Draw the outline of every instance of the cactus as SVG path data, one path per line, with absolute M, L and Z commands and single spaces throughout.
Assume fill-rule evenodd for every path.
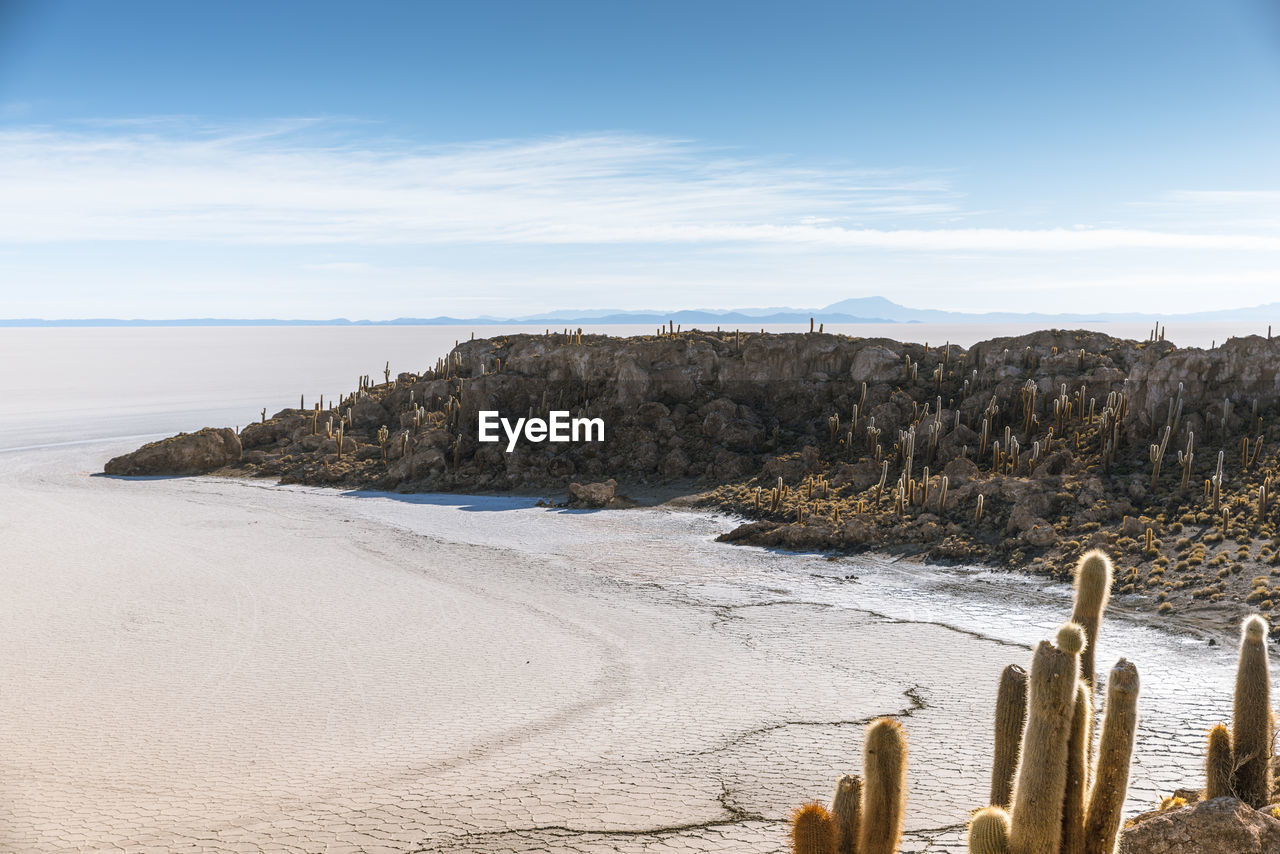
M 857 846 L 860 827 L 862 788 L 862 780 L 855 775 L 844 775 L 838 782 L 832 804 L 831 815 L 835 825 L 835 854 L 858 854 Z
M 1266 647 L 1267 623 L 1262 617 L 1255 615 L 1246 619 L 1243 623 L 1234 700 L 1232 739 L 1234 772 L 1232 778 L 1232 788 L 1238 798 L 1256 809 L 1268 804 L 1271 789 L 1272 721 L 1268 656 Z
M 831 817 L 825 807 L 817 803 L 808 803 L 796 810 L 791 817 L 791 831 L 792 851 L 796 854 L 834 854 L 834 827 Z
M 1027 674 L 1024 668 L 1014 664 L 1006 667 L 1002 673 L 997 695 L 992 773 L 989 802 L 993 805 L 1008 808 L 1011 803 L 1012 782 L 1017 769 L 1019 749 L 1026 718 L 1027 694 Z
M 969 825 L 968 846 L 970 854 L 1009 854 L 1010 823 L 1010 817 L 1004 809 L 997 806 L 983 808 L 973 815 Z
M 1084 854 L 1113 854 L 1117 842 L 1127 790 L 1132 752 L 1136 732 L 1139 680 L 1137 667 L 1122 657 L 1112 669 L 1108 680 L 1107 697 L 1100 744 L 1085 817 Z
M 1113 567 L 1107 555 L 1099 550 L 1091 550 L 1082 556 L 1076 568 L 1074 605 L 1071 620 L 1084 630 L 1086 642 L 1081 658 L 1081 677 L 1092 687 L 1095 682 L 1095 652 L 1102 615 L 1108 603 L 1113 577 Z
M 882 718 L 873 722 L 867 729 L 864 753 L 864 786 L 857 852 L 861 854 L 895 854 L 901 837 L 904 814 L 906 787 L 906 747 L 904 734 L 900 722 L 889 718 Z
M 1069 739 L 1062 827 L 1062 837 L 1059 849 L 1060 854 L 1085 854 L 1085 828 L 1086 797 L 1089 781 L 1092 722 L 1092 692 L 1087 682 L 1080 680 L 1077 684 Z
M 1067 623 L 1058 631 L 1057 645 L 1042 640 L 1034 654 L 1029 678 L 1028 717 L 1021 748 L 1021 755 L 1035 760 L 1021 763 L 1014 784 L 1009 847 L 1011 854 L 1055 854 L 1061 841 L 1070 734 L 1079 668 L 1079 655 L 1085 643 L 1085 633 L 1079 625 Z
M 1206 766 L 1206 799 L 1233 796 L 1232 783 L 1233 760 L 1230 730 L 1221 723 L 1216 725 L 1209 731 Z

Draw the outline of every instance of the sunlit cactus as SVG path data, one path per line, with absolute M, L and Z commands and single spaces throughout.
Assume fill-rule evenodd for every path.
M 1231 738 L 1231 731 L 1222 723 L 1214 726 L 1208 733 L 1206 765 L 1206 799 L 1234 796 L 1232 785 L 1233 762 Z
M 804 804 L 791 815 L 791 836 L 792 850 L 794 854 L 835 854 L 835 846 L 834 823 L 826 808 L 817 802 Z
M 861 803 L 863 786 L 860 778 L 855 775 L 844 775 L 838 781 L 832 804 L 831 815 L 835 825 L 835 854 L 858 854 L 858 840 L 860 829 Z
M 1232 778 L 1232 789 L 1237 797 L 1254 808 L 1261 808 L 1269 802 L 1271 790 L 1271 762 L 1273 738 L 1273 723 L 1270 702 L 1270 677 L 1266 643 L 1268 623 L 1261 617 L 1256 615 L 1245 619 L 1242 629 L 1233 711 L 1232 743 L 1234 772 Z
M 1080 558 L 1075 573 L 1075 594 L 1072 621 L 1084 630 L 1086 642 L 1081 658 L 1081 677 L 1092 686 L 1095 681 L 1095 651 L 1103 613 L 1108 603 L 1113 577 L 1112 563 L 1105 553 L 1099 550 L 1091 550 Z
M 1059 848 L 1060 854 L 1085 854 L 1085 817 L 1089 779 L 1092 723 L 1092 693 L 1087 683 L 1081 680 L 1077 684 L 1068 748 L 1065 791 L 1063 807 L 1062 836 Z
M 1137 725 L 1137 703 L 1139 692 L 1139 676 L 1135 665 L 1121 658 L 1110 672 L 1100 741 L 1086 813 L 1084 839 L 1084 854 L 1113 854 L 1117 842 L 1128 785 L 1132 754 Z
M 1010 818 L 1007 812 L 1001 807 L 993 806 L 982 809 L 973 815 L 968 828 L 968 849 L 971 854 L 1009 854 Z
M 1027 674 L 1025 669 L 1012 663 L 1003 670 L 997 692 L 992 773 L 989 802 L 993 805 L 1007 808 L 1011 804 L 1012 782 L 1017 769 L 1020 746 L 1026 717 L 1027 701 Z
M 1011 815 L 1010 854 L 1052 854 L 1058 850 L 1061 839 L 1071 725 L 1074 712 L 1080 653 L 1085 644 L 1084 630 L 1072 622 L 1059 629 L 1056 645 L 1043 640 L 1034 653 L 1029 679 L 1027 722 L 1020 752 L 1022 757 L 1035 760 L 1020 762 L 1014 786 Z
M 873 722 L 867 729 L 864 751 L 864 786 L 857 854 L 896 854 L 901 835 L 905 811 L 907 751 L 904 732 L 899 721 L 888 718 L 882 718 Z

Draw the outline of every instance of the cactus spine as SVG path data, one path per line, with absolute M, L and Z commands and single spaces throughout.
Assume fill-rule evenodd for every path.
M 968 848 L 970 854 L 1009 854 L 1010 817 L 1004 809 L 997 806 L 983 808 L 974 815 L 969 825 Z
M 1113 578 L 1113 568 L 1110 560 L 1101 550 L 1092 550 L 1081 557 L 1075 572 L 1075 594 L 1072 621 L 1084 629 L 1086 643 L 1081 658 L 1081 676 L 1092 687 L 1095 683 L 1095 652 L 1102 616 L 1108 602 Z
M 906 744 L 901 724 L 894 719 L 882 718 L 870 724 L 866 733 L 864 756 L 864 788 L 857 850 L 858 854 L 895 854 L 901 837 L 905 806 L 906 782 Z
M 1027 674 L 1025 669 L 1015 664 L 1007 666 L 1002 673 L 996 703 L 994 750 L 989 804 L 1006 808 L 1010 806 L 1013 779 L 1017 769 L 1020 744 L 1025 723 L 1027 703 Z
M 1135 665 L 1121 658 L 1112 669 L 1108 681 L 1107 698 L 1093 783 L 1086 811 L 1084 841 L 1084 854 L 1114 854 L 1117 842 L 1129 777 L 1130 763 L 1137 725 L 1137 702 L 1139 691 L 1139 676 Z
M 1217 724 L 1209 731 L 1206 767 L 1206 799 L 1233 796 L 1232 783 L 1233 762 L 1230 730 L 1224 724 Z
M 1243 625 L 1234 700 L 1232 741 L 1234 770 L 1231 787 L 1238 798 L 1257 810 L 1268 803 L 1271 789 L 1272 721 L 1268 656 L 1266 647 L 1267 623 L 1262 617 L 1255 615 L 1246 619 Z
M 793 854 L 834 854 L 834 827 L 831 817 L 825 807 L 817 803 L 808 803 L 796 810 L 791 819 L 792 827 L 791 836 Z
M 1056 854 L 1061 840 L 1070 735 L 1079 669 L 1079 655 L 1085 643 L 1084 631 L 1077 624 L 1068 623 L 1059 630 L 1056 645 L 1042 640 L 1034 654 L 1029 678 L 1028 716 L 1020 753 L 1035 760 L 1020 764 L 1014 785 L 1009 851 L 1013 854 Z
M 1077 684 L 1069 738 L 1062 826 L 1062 837 L 1059 849 L 1060 854 L 1085 854 L 1085 827 L 1086 798 L 1090 765 L 1089 760 L 1092 726 L 1092 692 L 1087 682 L 1079 680 Z
M 844 775 L 838 782 L 832 804 L 831 815 L 835 825 L 835 854 L 858 854 L 857 848 L 860 824 L 862 788 L 862 780 L 855 775 Z

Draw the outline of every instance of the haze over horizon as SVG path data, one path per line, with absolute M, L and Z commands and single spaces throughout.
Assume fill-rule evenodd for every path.
M 495 3 L 466 8 L 436 4 L 228 3 L 209 8 L 161 3 L 11 2 L 0 5 L 0 273 L 5 317 L 250 318 L 518 317 L 577 306 L 625 311 L 827 305 L 851 297 L 886 296 L 903 305 L 958 311 L 1178 314 L 1272 303 L 1280 283 L 1280 173 L 1273 167 L 1280 120 L 1280 16 L 1264 1 L 1078 4 L 1064 10 L 1010 3 L 729 4 Z
M 571 323 L 595 326 L 679 323 L 693 329 L 701 325 L 774 326 L 820 322 L 833 325 L 934 324 L 986 325 L 999 324 L 1111 322 L 1204 323 L 1241 322 L 1252 325 L 1269 325 L 1280 320 L 1280 301 L 1250 306 L 1234 306 L 1188 313 L 1114 312 L 960 312 L 904 306 L 880 296 L 848 298 L 826 306 L 738 306 L 721 309 L 706 308 L 665 310 L 661 308 L 622 310 L 604 308 L 562 309 L 517 316 L 482 315 L 470 317 L 439 315 L 429 317 L 399 316 L 392 318 L 338 317 L 327 318 L 311 317 L 62 318 L 0 318 L 0 328 L 54 326 L 229 326 L 444 325 L 466 324 L 503 326 Z

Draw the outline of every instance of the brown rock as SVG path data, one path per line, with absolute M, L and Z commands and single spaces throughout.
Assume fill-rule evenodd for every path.
M 1280 820 L 1264 812 L 1253 809 L 1233 798 L 1219 798 L 1178 809 L 1141 816 L 1122 832 L 1118 854 L 1280 854 Z
M 242 454 L 242 446 L 237 434 L 230 428 L 205 428 L 195 433 L 183 434 L 148 444 L 131 453 L 116 457 L 106 463 L 104 470 L 106 474 L 129 476 L 190 475 L 205 474 L 239 461 Z
M 906 371 L 903 356 L 883 346 L 872 346 L 860 350 L 854 357 L 850 371 L 851 378 L 856 382 L 866 381 L 869 385 L 902 380 Z
M 240 432 L 239 437 L 243 450 L 271 447 L 303 426 L 304 419 L 299 417 L 287 415 L 283 417 L 278 416 L 265 423 L 256 423 L 245 426 Z
M 649 426 L 655 425 L 670 414 L 670 409 L 660 402 L 650 401 L 642 404 L 636 409 L 636 416 L 640 423 Z
M 948 478 L 950 487 L 962 485 L 976 478 L 979 473 L 979 468 L 972 460 L 962 457 L 958 457 L 948 462 L 942 473 Z
M 680 448 L 675 448 L 665 455 L 659 463 L 659 471 L 665 478 L 678 478 L 685 474 L 691 462 L 688 456 Z
M 1058 534 L 1050 523 L 1043 519 L 1035 519 L 1028 528 L 1022 531 L 1021 535 L 1024 542 L 1033 547 L 1045 547 L 1055 544 L 1059 539 Z
M 604 482 L 586 484 L 570 483 L 568 488 L 569 496 L 569 505 L 576 507 L 599 508 L 607 507 L 615 498 L 616 480 L 610 479 Z
M 375 429 L 384 424 L 388 424 L 390 419 L 386 409 L 374 398 L 369 396 L 359 399 L 351 408 L 351 416 L 354 427 L 362 430 Z

